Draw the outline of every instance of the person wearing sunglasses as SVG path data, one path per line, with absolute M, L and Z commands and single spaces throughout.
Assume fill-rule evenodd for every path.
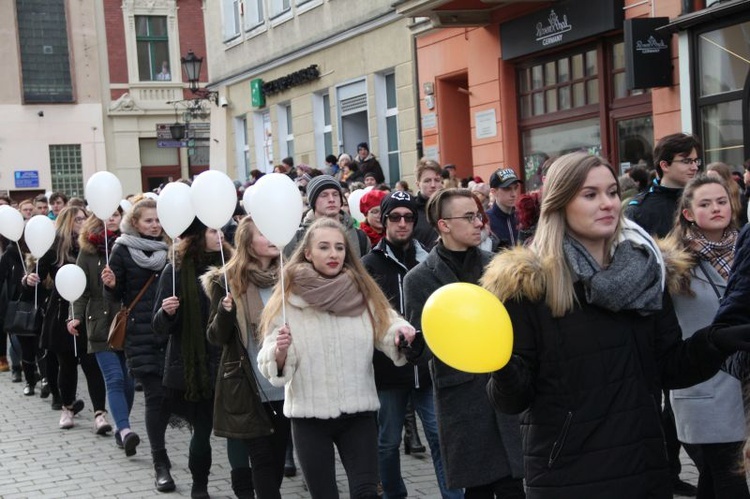
M 672 230 L 685 186 L 692 180 L 701 169 L 701 144 L 695 136 L 681 133 L 666 136 L 659 140 L 654 149 L 654 162 L 657 178 L 647 191 L 639 194 L 629 203 L 625 211 L 625 217 L 635 222 L 651 235 L 663 238 Z M 669 399 L 669 391 L 664 391 L 664 400 L 662 420 L 675 493 L 694 497 L 698 492 L 695 487 L 680 479 L 681 463 L 679 456 L 680 449 L 674 416 Z M 693 460 L 702 461 L 695 447 L 686 446 L 686 450 Z
M 427 346 L 419 350 L 421 342 L 413 344 L 410 360 L 418 364 L 430 360 L 441 453 L 447 487 L 452 489 L 465 488 L 465 498 L 491 497 L 524 498 L 521 436 L 518 416 L 502 414 L 493 407 L 486 392 L 489 374 L 474 374 L 456 370 L 432 355 Z M 493 254 L 478 249 L 482 239 L 482 230 L 487 221 L 470 190 L 457 188 L 440 190 L 431 197 L 426 206 L 427 219 L 439 234 L 439 240 L 424 261 L 408 272 L 404 280 L 405 304 L 405 317 L 419 332 L 424 304 L 434 291 L 445 285 L 457 282 L 477 284 Z M 456 331 L 455 334 L 468 335 L 469 331 Z

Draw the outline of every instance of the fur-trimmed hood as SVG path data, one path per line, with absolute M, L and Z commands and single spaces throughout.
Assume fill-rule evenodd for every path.
M 514 247 L 495 256 L 485 270 L 480 282 L 483 287 L 494 294 L 503 302 L 512 299 L 526 298 L 532 301 L 538 301 L 544 298 L 546 293 L 547 267 L 535 253 L 526 247 Z
M 210 266 L 204 274 L 200 276 L 200 281 L 203 289 L 207 296 L 211 297 L 211 290 L 214 284 L 221 286 L 223 290 L 225 286 L 222 269 L 216 266 Z
M 691 271 L 697 265 L 697 260 L 694 254 L 687 250 L 674 238 L 658 239 L 656 242 L 663 255 L 664 259 L 666 274 L 666 284 L 670 293 L 674 295 L 681 295 L 690 294 Z

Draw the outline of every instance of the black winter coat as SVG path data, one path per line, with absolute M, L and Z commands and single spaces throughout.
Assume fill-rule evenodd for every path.
M 0 327 L 2 327 L 8 302 L 16 300 L 21 296 L 22 287 L 21 280 L 24 275 L 24 269 L 19 252 L 14 244 L 10 244 L 0 258 L 0 294 L 3 301 L 0 304 Z
M 141 267 L 135 263 L 127 247 L 116 243 L 110 255 L 110 267 L 115 275 L 117 286 L 113 289 L 105 286 L 105 293 L 108 298 L 126 306 L 131 303 L 152 275 L 155 277 L 140 300 L 135 306 L 129 316 L 124 348 L 128 368 L 132 375 L 137 378 L 150 375 L 162 377 L 163 373 L 167 341 L 167 337 L 155 335 L 151 323 L 153 308 L 161 270 L 157 272 Z
M 168 297 L 173 296 L 172 279 L 174 268 L 172 263 L 168 263 L 160 277 L 153 307 L 153 318 L 151 324 L 156 335 L 167 337 L 167 347 L 163 379 L 163 386 L 175 390 L 185 391 L 184 364 L 182 354 L 182 308 L 189 305 L 180 297 L 181 283 L 181 276 L 179 270 L 175 273 L 175 284 L 176 296 L 180 298 L 180 306 L 173 316 L 169 316 L 161 307 L 162 301 Z M 211 387 L 213 390 L 218 365 L 221 354 L 221 350 L 204 339 L 209 374 L 211 379 Z M 209 310 L 209 299 L 204 293 L 200 281 L 201 269 L 196 269 L 197 278 L 194 284 L 197 288 L 200 302 L 201 330 L 205 331 L 207 326 Z
M 625 211 L 626 217 L 634 221 L 650 234 L 663 239 L 673 229 L 675 216 L 683 190 L 664 187 L 656 182 L 646 191 L 639 194 L 629 203 Z
M 425 209 L 428 199 L 426 198 L 419 192 L 415 198 L 418 214 L 414 229 L 414 238 L 419 241 L 426 250 L 429 251 L 436 245 L 438 238 L 438 233 L 430 224 L 427 218 Z
M 653 395 L 663 388 L 683 388 L 707 380 L 716 373 L 725 356 L 711 344 L 706 333 L 700 331 L 684 342 L 670 296 L 664 292 L 662 311 L 645 317 L 631 311 L 613 312 L 587 303 L 582 284 L 576 284 L 578 303 L 573 311 L 556 319 L 545 302 L 541 264 L 526 264 L 532 260 L 517 256 L 530 251 L 521 249 L 500 254 L 485 273 L 483 284 L 489 289 L 512 289 L 501 294 L 512 321 L 514 341 L 512 358 L 507 366 L 493 374 L 487 390 L 496 407 L 509 414 L 521 414 L 528 499 L 631 498 L 672 498 L 671 481 L 660 417 L 660 405 Z
M 388 246 L 384 237 L 370 252 L 362 258 L 362 263 L 367 271 L 375 280 L 388 299 L 392 307 L 403 316 L 405 312 L 405 300 L 403 286 L 403 278 L 410 269 L 404 264 L 399 261 Z M 373 356 L 374 373 L 377 390 L 408 388 L 427 388 L 431 386 L 431 382 L 427 362 L 417 366 L 408 365 L 397 367 L 391 359 L 375 348 Z M 415 261 L 420 262 L 426 260 L 427 254 L 418 241 L 414 240 L 409 249 Z

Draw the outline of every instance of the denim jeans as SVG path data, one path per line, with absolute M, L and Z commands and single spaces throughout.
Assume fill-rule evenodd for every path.
M 439 488 L 444 499 L 463 499 L 463 491 L 459 489 L 447 489 L 445 482 L 444 470 L 441 458 L 432 387 L 415 389 L 411 388 L 379 390 L 378 394 L 381 406 L 378 415 L 379 432 L 378 443 L 378 458 L 384 499 L 393 499 L 407 497 L 407 491 L 401 475 L 400 462 L 400 445 L 407 402 L 410 395 L 415 410 L 420 417 L 432 457 Z
M 134 395 L 134 382 L 127 370 L 124 352 L 105 351 L 95 353 L 96 358 L 105 381 L 107 398 L 112 416 L 118 431 L 130 428 L 129 416 L 133 405 Z
M 21 368 L 21 347 L 18 338 L 14 333 L 9 335 L 10 345 L 8 350 L 11 366 L 14 368 Z

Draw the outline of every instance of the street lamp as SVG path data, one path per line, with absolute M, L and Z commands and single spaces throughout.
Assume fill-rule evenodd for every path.
M 192 50 L 189 50 L 187 55 L 181 58 L 181 64 L 187 78 L 191 92 L 199 99 L 205 99 L 218 105 L 218 92 L 209 90 L 205 88 L 200 88 L 199 84 L 200 72 L 203 60 L 203 58 L 196 56 Z

